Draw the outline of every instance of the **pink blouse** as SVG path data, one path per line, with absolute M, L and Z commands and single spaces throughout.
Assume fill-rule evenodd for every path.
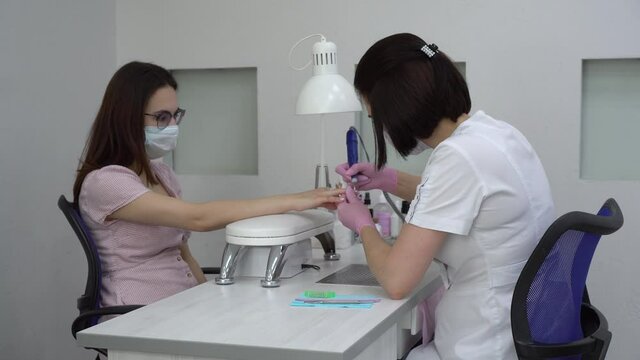
M 92 233 L 102 264 L 102 281 L 101 300 L 102 306 L 133 304 L 148 304 L 197 285 L 197 282 L 188 265 L 181 257 L 179 246 L 188 239 L 190 232 L 182 229 L 169 227 L 140 224 L 119 220 L 105 220 L 108 216 L 150 190 L 133 171 L 121 166 L 112 165 L 90 172 L 83 182 L 79 197 L 79 204 L 81 215 Z M 167 165 L 161 162 L 151 161 L 151 168 L 170 196 L 180 198 L 181 190 L 175 175 Z

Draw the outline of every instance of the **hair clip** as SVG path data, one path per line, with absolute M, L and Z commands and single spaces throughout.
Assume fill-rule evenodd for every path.
M 437 45 L 433 44 L 425 44 L 420 50 L 426 54 L 429 58 L 432 58 L 437 52 L 438 54 L 438 49 Z

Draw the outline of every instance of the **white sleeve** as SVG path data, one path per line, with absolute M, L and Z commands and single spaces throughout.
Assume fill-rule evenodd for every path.
M 467 236 L 478 213 L 481 203 L 486 194 L 486 188 L 483 183 L 474 164 L 463 150 L 449 144 L 441 144 L 431 155 L 421 181 L 416 190 L 416 194 L 406 218 L 406 222 L 419 227 Z

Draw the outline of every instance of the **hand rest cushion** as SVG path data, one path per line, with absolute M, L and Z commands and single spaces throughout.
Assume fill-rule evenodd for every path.
M 262 246 L 285 245 L 294 243 L 332 230 L 335 219 L 333 214 L 325 210 L 311 209 L 312 210 L 296 211 L 282 214 L 268 215 L 241 220 L 227 225 L 226 230 L 226 241 L 231 244 L 249 246 Z

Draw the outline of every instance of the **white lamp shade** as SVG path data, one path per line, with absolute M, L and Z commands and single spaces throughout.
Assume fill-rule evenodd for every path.
M 312 76 L 305 84 L 299 94 L 296 106 L 296 114 L 319 114 L 344 112 L 361 111 L 362 107 L 353 87 L 345 78 L 338 74 L 322 74 Z
M 337 61 L 337 48 L 335 44 L 322 37 L 320 41 L 315 43 L 312 50 L 313 76 L 306 82 L 299 94 L 296 106 L 296 114 L 320 114 L 346 112 L 361 111 L 362 107 L 352 84 L 348 82 L 345 78 L 338 74 Z

